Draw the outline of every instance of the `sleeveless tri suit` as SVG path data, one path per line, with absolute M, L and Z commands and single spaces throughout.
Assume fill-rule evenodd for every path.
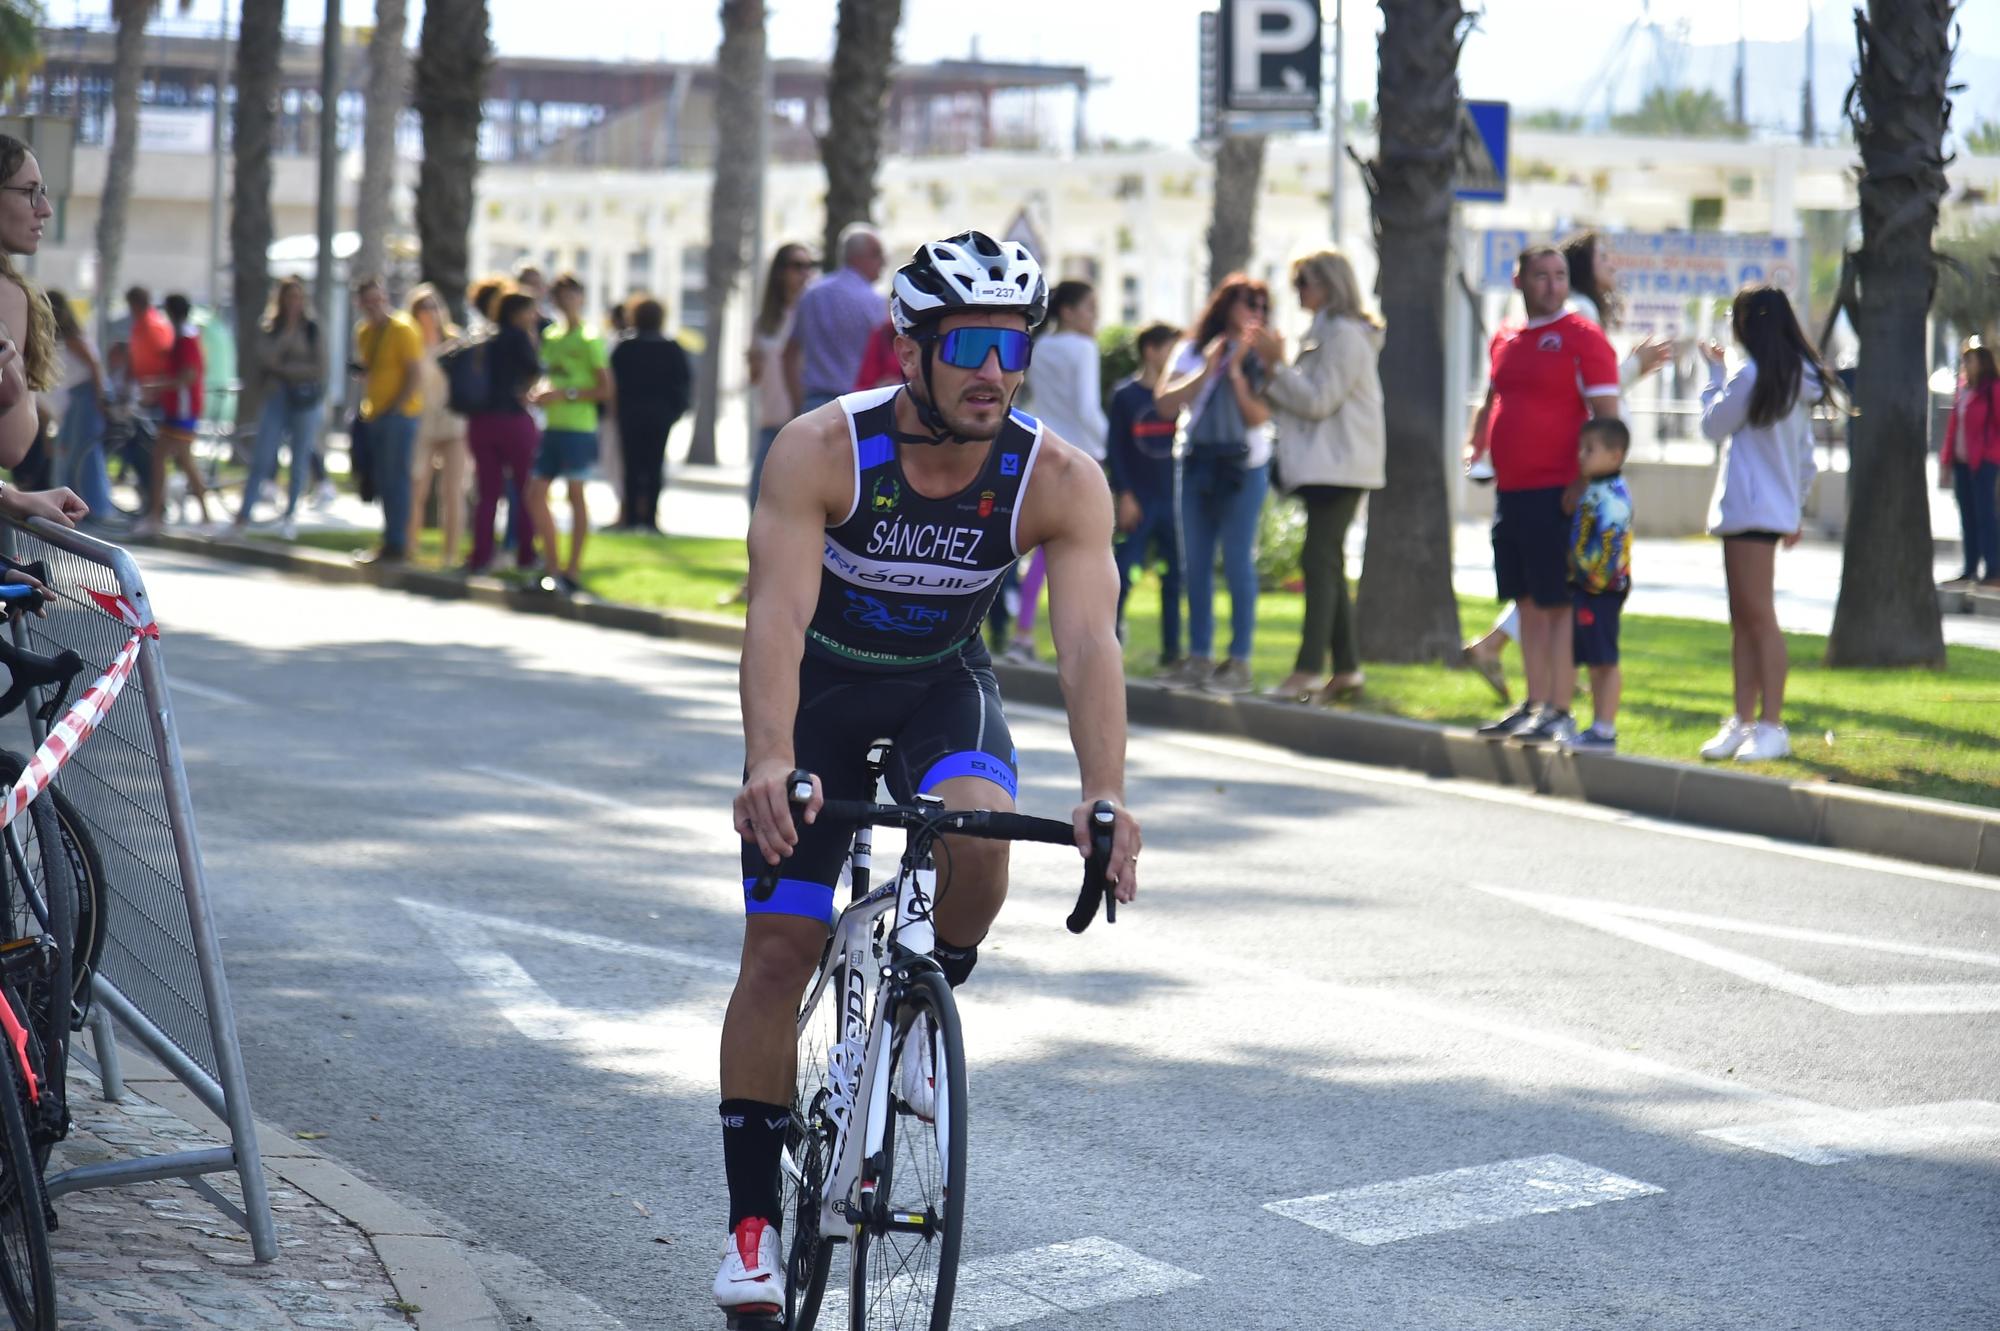
M 827 798 L 868 799 L 865 753 L 878 738 L 894 742 L 884 778 L 894 799 L 905 801 L 952 777 L 979 776 L 1013 795 L 1017 785 L 1015 750 L 981 633 L 1005 571 L 1018 559 L 1018 511 L 1042 441 L 1042 425 L 1027 414 L 1011 411 L 974 482 L 952 495 L 935 498 L 917 493 L 903 473 L 892 431 L 897 386 L 838 398 L 848 422 L 855 481 L 850 511 L 825 532 L 819 599 L 806 632 L 794 742 L 796 766 L 819 775 Z M 847 845 L 848 829 L 802 826 L 795 852 L 779 866 L 779 888 L 767 902 L 753 902 L 747 888 L 765 868 L 754 842 L 744 843 L 746 910 L 833 919 L 834 886 Z

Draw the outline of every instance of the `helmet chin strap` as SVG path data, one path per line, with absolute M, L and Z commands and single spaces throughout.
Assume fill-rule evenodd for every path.
M 933 379 L 934 345 L 927 341 L 924 347 L 923 375 L 924 393 L 920 396 L 906 379 L 901 392 L 912 402 L 922 425 L 931 433 L 921 434 L 905 432 L 892 427 L 889 432 L 894 442 L 937 446 L 975 442 L 955 434 L 936 403 Z

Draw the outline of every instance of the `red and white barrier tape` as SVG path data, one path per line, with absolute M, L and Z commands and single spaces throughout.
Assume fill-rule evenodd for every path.
M 95 730 L 118 697 L 138 659 L 143 639 L 159 637 L 157 624 L 145 619 L 128 600 L 91 591 L 90 595 L 107 613 L 134 630 L 108 669 L 78 699 L 54 726 L 0 805 L 0 827 L 11 823 L 52 781 L 57 773 Z

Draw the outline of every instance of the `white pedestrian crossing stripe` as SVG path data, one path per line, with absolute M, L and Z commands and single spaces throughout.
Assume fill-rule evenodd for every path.
M 1658 1194 L 1664 1189 L 1557 1154 L 1545 1155 L 1367 1185 L 1298 1199 L 1268 1203 L 1265 1209 L 1362 1245 L 1375 1246 L 1427 1235 Z
M 1726 917 L 1472 884 L 1478 890 L 1724 971 L 1750 981 L 1854 1015 L 1958 1015 L 2000 1012 L 2000 983 L 1976 981 L 1945 983 L 1836 984 L 1794 971 L 1754 956 L 1659 926 L 1671 925 L 2000 970 L 2000 954 L 1805 929 Z
M 2000 1139 L 2000 1104 L 1983 1101 L 1962 1101 L 1891 1108 L 1868 1112 L 1837 1112 L 1705 1131 L 1702 1135 L 1816 1166 L 1833 1165 L 1868 1156 L 1914 1154 Z
M 1201 1282 L 1202 1277 L 1099 1237 L 1089 1237 L 1001 1256 L 976 1259 L 961 1264 L 952 1318 L 954 1331 L 994 1331 L 1170 1292 Z M 847 1292 L 828 1288 L 816 1324 L 821 1327 L 844 1327 L 848 1320 Z M 893 1302 L 900 1291 L 893 1287 L 887 1293 Z M 836 1279 L 846 1269 L 836 1262 Z

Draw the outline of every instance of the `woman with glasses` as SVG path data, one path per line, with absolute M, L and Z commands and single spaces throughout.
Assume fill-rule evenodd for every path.
M 1155 402 L 1162 418 L 1179 418 L 1179 481 L 1190 653 L 1180 668 L 1161 677 L 1166 685 L 1235 694 L 1250 691 L 1257 593 L 1254 553 L 1272 453 L 1269 407 L 1261 395 L 1269 370 L 1253 347 L 1269 311 L 1268 288 L 1239 272 L 1218 285 L 1190 340 L 1177 349 Z M 1214 571 L 1219 545 L 1231 606 L 1228 657 L 1218 665 L 1214 660 Z
M 791 335 L 793 319 L 798 300 L 817 268 L 810 251 L 802 244 L 786 243 L 774 254 L 766 278 L 748 356 L 750 380 L 757 390 L 757 432 L 746 499 L 754 510 L 760 486 L 764 459 L 780 428 L 797 414 L 798 404 L 791 399 L 784 368 L 784 352 Z
M 276 478 L 280 448 L 289 442 L 291 462 L 288 499 L 280 531 L 285 540 L 296 536 L 296 512 L 311 471 L 319 431 L 327 370 L 317 323 L 311 316 L 306 286 L 298 276 L 289 276 L 278 282 L 259 328 L 259 347 L 255 362 L 261 378 L 263 401 L 250 472 L 231 534 L 240 535 L 249 525 L 253 508 L 265 483 Z
M 36 158 L 24 141 L 0 134 L 0 467 L 19 467 L 42 429 L 37 394 L 55 386 L 57 330 L 48 298 L 14 267 L 13 256 L 35 254 L 52 209 Z M 0 515 L 18 520 L 38 516 L 71 527 L 90 512 L 84 502 L 66 487 L 31 493 L 10 485 L 0 488 Z
M 439 521 L 442 534 L 442 568 L 456 567 L 466 519 L 466 477 L 469 459 L 465 418 L 449 408 L 449 383 L 439 358 L 462 340 L 462 331 L 452 324 L 446 307 L 434 285 L 424 282 L 411 291 L 406 308 L 422 339 L 424 355 L 420 363 L 423 405 L 413 455 L 412 493 L 405 549 L 415 553 L 433 483 L 437 484 Z
M 1267 326 L 1254 339 L 1257 356 L 1274 367 L 1263 393 L 1275 410 L 1276 450 L 1282 489 L 1306 504 L 1306 537 L 1301 562 L 1305 586 L 1305 613 L 1302 641 L 1293 672 L 1270 692 L 1277 698 L 1325 703 L 1358 697 L 1363 687 L 1355 612 L 1349 594 L 1344 563 L 1345 537 L 1366 493 L 1385 485 L 1384 400 L 1378 365 L 1382 336 L 1381 320 L 1363 307 L 1354 270 L 1344 254 L 1326 249 L 1295 262 L 1291 278 L 1302 307 L 1313 316 L 1294 364 L 1283 365 L 1284 339 Z M 1333 674 L 1324 674 L 1330 649 Z

